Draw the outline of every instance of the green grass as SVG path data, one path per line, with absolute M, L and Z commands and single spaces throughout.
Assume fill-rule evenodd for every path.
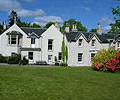
M 83 68 L 85 67 L 79 68 L 68 68 L 63 67 L 59 68 L 55 67 L 47 68 L 49 67 L 0 67 L 0 100 L 120 100 L 120 73 L 116 73 L 98 72 L 94 71 L 90 68 Z

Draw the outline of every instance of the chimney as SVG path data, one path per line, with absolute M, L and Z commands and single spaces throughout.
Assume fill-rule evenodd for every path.
M 102 33 L 101 22 L 99 22 L 98 25 L 97 29 L 97 33 L 100 35 L 102 35 Z
M 77 23 L 73 23 L 72 31 L 75 32 L 79 31 L 77 29 Z
M 66 23 L 65 32 L 68 33 L 69 33 L 70 29 L 69 30 L 69 25 L 70 24 Z
M 3 26 L 3 30 L 6 30 L 7 28 L 6 22 L 4 20 Z
M 59 24 L 60 23 L 56 21 L 55 23 L 55 27 L 59 30 L 60 30 Z

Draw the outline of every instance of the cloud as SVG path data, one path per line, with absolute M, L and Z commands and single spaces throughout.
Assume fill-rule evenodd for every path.
M 51 21 L 52 22 L 56 22 L 57 20 L 60 24 L 63 23 L 63 19 L 61 17 L 55 16 L 44 16 L 42 17 L 36 17 L 34 21 L 36 23 L 40 23 L 40 25 L 44 26 L 46 24 Z
M 0 0 L 0 11 L 5 11 L 9 12 L 10 10 L 17 9 L 21 9 L 21 5 L 18 1 L 14 0 Z
M 87 11 L 91 11 L 91 8 L 89 7 L 82 6 L 81 9 Z
M 107 32 L 112 28 L 110 27 L 112 26 L 108 25 L 104 27 L 103 26 L 103 31 L 106 32 Z
M 42 9 L 30 10 L 23 9 L 18 11 L 17 12 L 20 18 L 21 17 L 30 17 L 43 16 L 45 15 L 45 13 Z
M 110 17 L 106 16 L 104 17 L 102 17 L 100 21 L 103 22 L 107 23 L 108 24 L 109 24 L 114 22 L 108 18 Z
M 104 24 L 103 28 L 103 32 L 107 32 L 106 33 L 111 29 L 110 23 L 114 23 L 114 21 L 110 20 L 111 19 L 107 16 L 103 17 L 102 17 L 100 21 L 101 22 Z

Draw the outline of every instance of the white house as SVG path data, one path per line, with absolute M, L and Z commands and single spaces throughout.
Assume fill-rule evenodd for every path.
M 48 65 L 49 64 L 53 64 L 55 63 L 54 59 L 55 55 L 61 62 L 61 47 L 62 43 L 63 35 L 59 30 L 59 28 L 56 24 L 56 26 L 52 25 L 47 29 L 39 28 L 33 28 L 23 27 L 19 27 L 15 24 L 12 26 L 3 33 L 0 36 L 0 54 L 2 54 L 4 56 L 10 56 L 15 53 L 21 54 L 23 58 L 24 55 L 29 61 L 29 64 L 34 64 L 38 61 L 46 61 Z
M 29 64 L 34 64 L 39 61 L 44 61 L 48 64 L 54 64 L 55 62 L 54 58 L 57 57 L 60 62 L 62 59 L 62 53 L 61 49 L 63 37 L 63 34 L 60 32 L 58 24 L 56 22 L 55 26 L 53 25 L 51 25 L 48 29 L 40 28 L 33 28 L 23 27 L 19 27 L 15 24 L 8 29 L 0 35 L 0 54 L 2 54 L 4 56 L 10 56 L 15 53 L 21 54 L 23 58 L 24 56 L 29 60 Z M 71 32 L 69 29 L 68 23 L 66 26 L 64 35 L 65 39 L 65 44 L 67 45 L 68 51 L 68 66 L 91 66 L 91 60 L 97 52 L 99 50 L 104 49 L 102 48 L 107 49 L 111 46 L 116 46 L 114 47 L 119 48 L 120 46 L 119 35 L 107 34 L 102 33 L 101 25 L 99 22 L 97 33 L 83 32 L 81 32 L 77 31 L 77 28 L 75 24 L 73 24 L 73 28 Z
M 107 49 L 111 46 L 116 46 L 114 47 L 118 48 L 120 47 L 120 43 L 119 39 L 120 35 L 107 34 L 103 33 L 102 32 L 101 23 L 98 23 L 98 26 L 97 33 L 84 32 L 80 32 L 78 31 L 77 30 L 76 26 L 73 25 L 73 27 L 72 31 L 69 31 L 69 27 L 66 28 L 66 30 L 65 34 L 67 42 L 66 44 L 68 48 L 68 65 L 71 66 L 91 66 L 91 60 L 97 52 L 99 50 L 104 49 L 102 48 Z

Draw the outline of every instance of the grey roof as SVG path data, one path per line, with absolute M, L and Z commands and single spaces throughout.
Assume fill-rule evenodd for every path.
M 29 37 L 31 33 L 35 33 L 36 35 L 40 37 L 42 34 L 43 33 L 47 30 L 43 28 L 37 28 L 25 27 L 20 27 Z
M 86 32 L 68 32 L 70 33 L 65 33 L 66 35 L 67 40 L 70 41 L 77 41 L 77 40 L 82 33 L 87 40 L 88 43 L 92 38 L 95 34 L 101 42 L 104 43 L 109 43 L 109 40 L 115 40 L 115 42 L 120 35 L 116 34 L 108 34 L 102 33 L 102 35 L 96 34 L 98 33 Z

